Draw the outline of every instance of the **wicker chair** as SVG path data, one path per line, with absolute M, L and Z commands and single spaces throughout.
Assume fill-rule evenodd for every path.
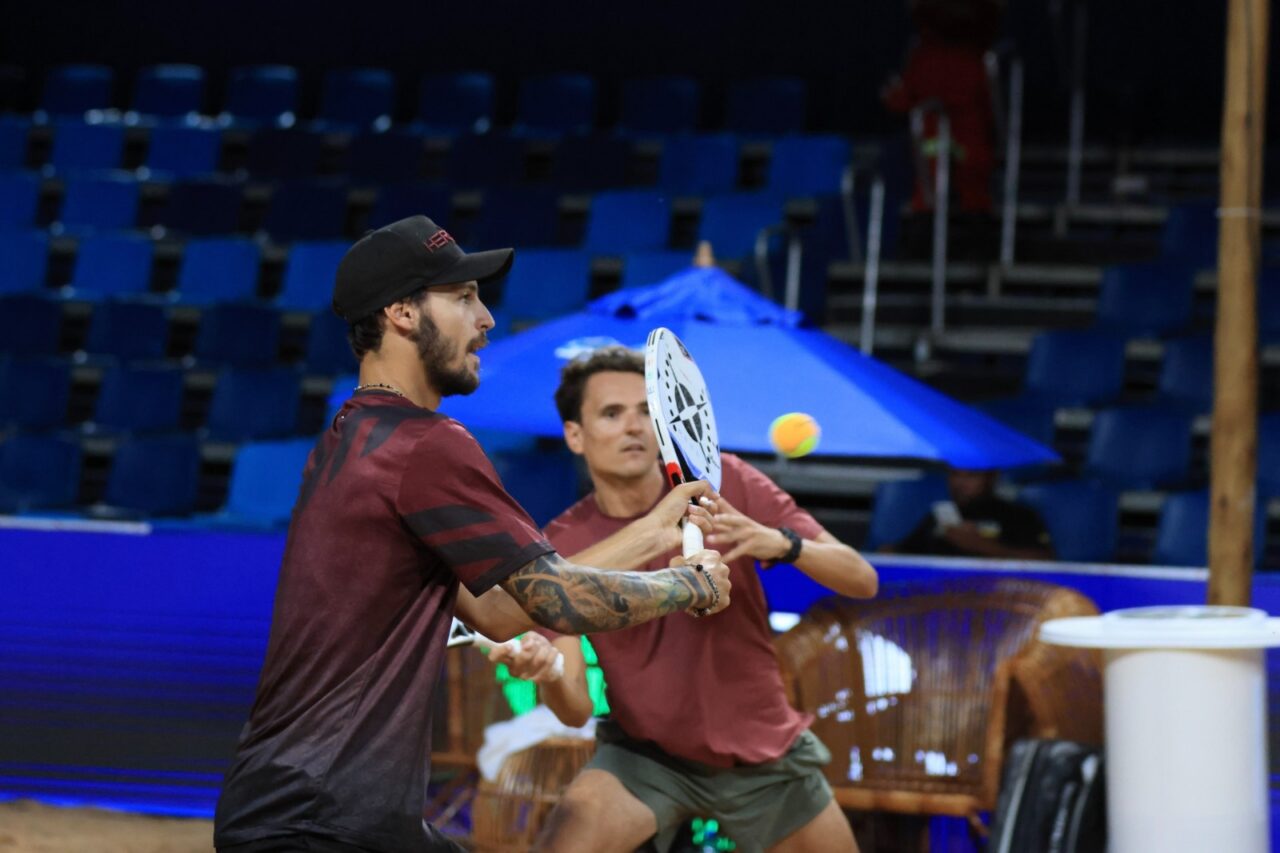
M 507 757 L 495 782 L 481 781 L 472 804 L 472 849 L 480 853 L 511 853 L 529 851 L 546 817 L 568 785 L 594 753 L 595 741 L 572 738 L 551 738 Z
M 982 833 L 978 812 L 994 809 L 1005 747 L 1020 736 L 1062 737 L 1098 745 L 1102 740 L 1100 660 L 1096 652 L 1048 646 L 1035 639 L 1039 624 L 1050 618 L 1098 613 L 1091 600 L 1071 589 L 1030 580 L 984 580 L 885 588 L 876 600 L 856 601 L 832 597 L 817 603 L 792 630 L 777 638 L 775 646 L 790 697 L 796 707 L 814 714 L 813 730 L 833 752 L 827 775 L 843 808 L 904 814 L 964 816 Z
M 511 710 L 496 679 L 493 664 L 477 648 L 464 646 L 449 649 L 446 654 L 443 678 L 433 718 L 432 776 L 437 785 L 424 811 L 424 818 L 443 831 L 474 796 L 478 777 L 476 756 L 484 738 L 484 730 L 490 724 L 512 718 Z

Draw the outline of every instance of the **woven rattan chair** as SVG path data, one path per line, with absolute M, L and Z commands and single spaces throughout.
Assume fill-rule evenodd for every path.
M 1084 595 L 1067 588 L 1039 582 L 1001 579 L 885 588 L 877 599 L 863 602 L 831 597 L 817 603 L 794 628 L 776 639 L 775 646 L 793 705 L 815 715 L 813 730 L 833 752 L 827 774 L 841 806 L 854 810 L 965 817 L 981 833 L 978 812 L 994 809 L 1005 748 L 1020 736 L 1062 737 L 1098 745 L 1102 740 L 1100 661 L 1096 652 L 1049 646 L 1036 640 L 1038 626 L 1048 618 L 1097 614 L 1097 607 Z
M 551 738 L 507 757 L 495 782 L 481 781 L 472 804 L 472 849 L 480 853 L 512 853 L 529 850 L 547 816 L 564 790 L 594 753 L 595 741 L 573 738 Z

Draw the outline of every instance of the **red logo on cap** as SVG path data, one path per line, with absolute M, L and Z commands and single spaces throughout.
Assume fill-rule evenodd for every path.
M 424 241 L 424 245 L 432 252 L 442 248 L 451 243 L 457 242 L 447 231 L 440 229 Z

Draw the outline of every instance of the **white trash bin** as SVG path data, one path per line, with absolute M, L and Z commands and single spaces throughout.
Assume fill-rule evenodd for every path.
M 1266 853 L 1269 849 L 1269 804 L 1265 666 L 1263 649 L 1280 645 L 1280 621 L 1255 608 L 1212 606 L 1163 606 L 1117 610 L 1100 616 L 1053 619 L 1041 626 L 1040 639 L 1049 644 L 1104 649 L 1104 697 L 1109 853 Z

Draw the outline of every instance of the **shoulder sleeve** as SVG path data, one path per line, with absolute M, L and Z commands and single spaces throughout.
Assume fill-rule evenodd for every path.
M 522 507 L 506 492 L 491 462 L 468 431 L 456 421 L 443 420 L 431 428 L 415 446 L 404 471 L 398 492 L 396 509 L 407 527 L 477 596 L 535 558 L 554 551 Z
M 732 454 L 723 454 L 725 490 L 732 488 L 734 493 L 725 495 L 739 510 L 752 519 L 769 527 L 789 527 L 803 538 L 812 539 L 826 531 L 809 512 L 798 506 L 793 498 L 760 471 Z M 730 488 L 730 475 L 737 482 Z

